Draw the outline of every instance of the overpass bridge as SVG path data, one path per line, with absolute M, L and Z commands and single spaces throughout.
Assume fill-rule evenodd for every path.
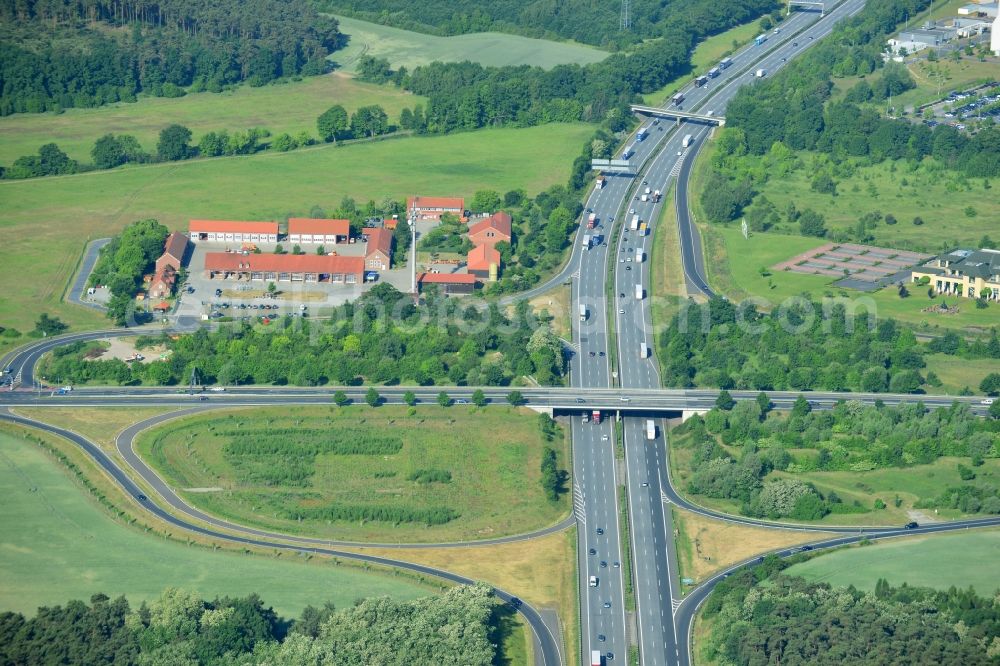
M 683 121 L 688 121 L 721 126 L 725 125 L 725 117 L 712 115 L 687 112 L 680 110 L 642 105 L 631 105 L 630 108 L 635 113 L 640 113 L 646 115 L 677 120 L 678 122 Z

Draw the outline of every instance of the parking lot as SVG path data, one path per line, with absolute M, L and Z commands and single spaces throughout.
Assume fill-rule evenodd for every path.
M 188 320 L 233 318 L 239 320 L 275 319 L 285 314 L 296 316 L 327 316 L 333 308 L 361 296 L 364 290 L 380 282 L 388 282 L 401 291 L 410 291 L 410 271 L 404 268 L 381 272 L 376 280 L 363 284 L 347 284 L 284 282 L 276 282 L 274 295 L 268 293 L 268 283 L 263 281 L 209 279 L 204 271 L 206 253 L 238 250 L 223 243 L 201 243 L 194 245 L 188 265 L 188 279 L 178 290 L 178 305 L 174 313 L 176 317 Z M 365 243 L 359 243 L 343 244 L 325 248 L 344 256 L 364 256 Z M 261 252 L 273 252 L 274 245 L 259 244 Z M 315 253 L 317 246 L 303 246 L 304 252 Z
M 935 118 L 922 121 L 928 126 L 932 127 L 942 124 L 948 124 L 960 130 L 966 129 L 966 122 L 993 119 L 1000 122 L 1000 84 L 995 83 L 980 87 L 975 91 L 951 92 L 946 99 L 928 107 L 932 112 Z

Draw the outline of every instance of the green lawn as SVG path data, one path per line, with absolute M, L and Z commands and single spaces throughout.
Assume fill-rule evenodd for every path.
M 732 298 L 756 297 L 764 300 L 762 304 L 779 305 L 784 299 L 806 293 L 817 299 L 827 297 L 848 299 L 856 305 L 870 304 L 880 319 L 890 317 L 915 326 L 918 331 L 935 332 L 942 329 L 965 328 L 976 331 L 996 325 L 1000 320 L 1000 308 L 995 303 L 982 310 L 977 309 L 973 300 L 959 298 L 960 311 L 956 316 L 920 312 L 925 308 L 941 302 L 942 298 L 929 299 L 926 290 L 908 284 L 910 296 L 901 299 L 893 286 L 874 292 L 868 293 L 831 286 L 837 278 L 781 270 L 762 277 L 759 268 L 768 268 L 791 257 L 825 243 L 823 239 L 778 233 L 772 231 L 751 234 L 746 240 L 737 226 L 702 225 L 710 282 L 715 287 Z M 885 247 L 892 247 L 894 243 L 886 243 Z M 954 305 L 950 298 L 947 303 Z
M 42 309 L 81 326 L 100 324 L 102 316 L 59 301 L 80 256 L 86 239 L 110 236 L 135 219 L 154 217 L 173 229 L 186 229 L 189 218 L 278 219 L 291 214 L 307 214 L 314 204 L 334 209 L 345 195 L 362 202 L 393 196 L 399 200 L 410 194 L 472 196 L 477 189 L 509 190 L 522 187 L 532 194 L 566 180 L 574 157 L 593 130 L 586 124 L 550 124 L 533 128 L 485 130 L 444 136 L 404 138 L 339 147 L 325 146 L 286 153 L 200 160 L 86 174 L 0 183 L 0 231 L 5 239 L 4 262 L 0 264 L 0 284 L 5 286 L 0 302 L 0 325 L 29 330 Z
M 874 590 L 878 578 L 885 578 L 892 586 L 898 586 L 905 582 L 912 586 L 928 587 L 945 590 L 952 586 L 960 588 L 974 587 L 980 596 L 993 597 L 1000 585 L 1000 530 L 984 530 L 952 534 L 945 534 L 876 542 L 868 546 L 851 548 L 818 556 L 806 562 L 794 565 L 784 572 L 789 575 L 797 575 L 811 581 L 826 582 L 834 586 L 854 586 L 863 590 Z
M 928 62 L 921 52 L 919 60 L 907 62 L 905 66 L 918 86 L 893 98 L 893 107 L 900 111 L 914 109 L 918 106 L 942 99 L 950 91 L 967 89 L 982 83 L 996 80 L 998 67 L 996 62 L 980 62 L 977 57 L 963 55 L 960 61 L 956 62 L 949 57 L 944 57 L 935 62 Z M 835 90 L 844 93 L 863 78 L 873 79 L 873 77 L 859 77 L 853 76 L 834 79 Z M 875 105 L 880 111 L 885 112 L 885 102 Z M 959 1 L 963 5 L 968 3 Z
M 932 354 L 925 357 L 928 366 L 921 372 L 934 371 L 942 382 L 942 387 L 931 389 L 935 393 L 943 393 L 957 395 L 963 388 L 968 387 L 974 392 L 979 393 L 979 386 L 985 376 L 991 373 L 1000 373 L 1000 359 L 967 359 L 941 354 Z
M 462 405 L 446 408 L 428 405 L 409 417 L 405 406 L 385 406 L 373 409 L 367 406 L 263 409 L 192 417 L 160 427 L 140 438 L 138 450 L 176 489 L 218 487 L 225 491 L 183 493 L 187 500 L 209 512 L 247 524 L 335 539 L 390 542 L 432 542 L 473 540 L 526 532 L 557 522 L 570 508 L 565 497 L 555 504 L 544 498 L 540 483 L 540 465 L 543 442 L 535 413 L 500 407 L 479 411 Z M 281 479 L 268 486 L 259 478 L 241 480 L 239 464 L 269 464 L 257 454 L 239 461 L 227 456 L 222 447 L 237 438 L 223 433 L 237 429 L 251 433 L 248 437 L 262 440 L 274 428 L 348 430 L 355 441 L 385 434 L 403 440 L 400 452 L 372 455 L 323 452 L 308 461 L 312 473 L 299 486 Z M 288 512 L 343 505 L 405 509 L 451 508 L 460 515 L 449 522 L 431 527 L 417 522 L 350 521 L 308 517 L 297 523 Z M 416 470 L 442 470 L 451 474 L 450 482 L 419 483 L 408 478 Z M 301 441 L 303 435 L 282 434 L 290 442 Z M 564 443 L 553 443 L 566 460 Z
M 260 594 L 265 602 L 287 617 L 295 616 L 308 604 L 319 606 L 329 599 L 342 608 L 362 597 L 386 595 L 408 600 L 428 594 L 428 589 L 403 579 L 325 564 L 275 560 L 261 556 L 214 552 L 149 535 L 115 522 L 95 504 L 39 446 L 6 432 L 0 434 L 0 485 L 5 499 L 0 504 L 0 580 L 0 609 L 33 614 L 38 606 L 63 604 L 70 599 L 89 599 L 92 594 L 126 595 L 133 604 L 158 597 L 162 589 L 170 585 L 194 590 L 203 596 Z
M 425 102 L 423 98 L 402 91 L 392 86 L 381 86 L 360 82 L 342 74 L 336 73 L 256 88 L 244 85 L 222 93 L 197 93 L 178 98 L 141 97 L 137 103 L 119 103 L 92 109 L 69 109 L 60 114 L 17 114 L 0 118 L 0 164 L 10 165 L 19 156 L 35 153 L 43 143 L 55 142 L 74 159 L 88 163 L 92 161 L 90 152 L 96 139 L 107 133 L 135 135 L 147 152 L 155 152 L 159 131 L 171 123 L 183 124 L 192 130 L 194 143 L 208 131 L 227 130 L 231 132 L 252 127 L 265 127 L 275 133 L 308 131 L 313 138 L 317 135 L 316 118 L 333 104 L 341 104 L 350 112 L 361 106 L 379 104 L 385 109 L 391 121 L 396 121 L 402 108 Z
M 358 59 L 364 55 L 388 59 L 394 69 L 401 65 L 411 69 L 435 61 L 448 62 L 473 61 L 485 66 L 532 65 L 548 69 L 560 64 L 587 64 L 604 60 L 609 53 L 590 46 L 569 42 L 559 42 L 499 33 L 480 33 L 441 37 L 373 23 L 347 17 L 337 16 L 341 31 L 350 36 L 349 46 L 330 55 L 330 59 L 349 72 L 355 71 Z

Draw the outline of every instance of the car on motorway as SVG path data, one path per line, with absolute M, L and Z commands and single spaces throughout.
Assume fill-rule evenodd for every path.
M 604 533 L 604 529 L 601 527 L 597 527 L 596 530 L 596 534 L 599 535 L 603 535 Z
M 625 312 L 625 310 L 623 309 L 619 309 L 618 312 L 620 314 L 624 314 Z
M 805 552 L 812 551 L 814 547 L 811 545 L 806 545 L 801 547 L 801 551 Z
M 139 501 L 145 501 L 148 499 L 146 495 L 142 494 L 140 494 L 136 496 Z
M 798 42 L 793 42 L 792 45 L 793 47 L 797 47 L 798 46 Z
M 605 642 L 606 640 L 606 636 L 602 634 L 598 634 L 597 636 L 597 640 L 600 642 Z
M 649 485 L 649 483 L 647 482 L 642 482 L 641 485 L 641 487 L 648 487 Z
M 904 529 L 908 530 L 917 529 L 920 525 L 916 522 L 912 521 L 904 525 Z
M 603 603 L 603 607 L 606 609 L 612 608 L 611 607 L 611 603 L 610 601 L 606 601 Z
M 590 548 L 589 550 L 589 554 L 592 555 L 596 555 L 596 551 L 597 552 L 595 548 Z
M 620 298 L 624 298 L 625 296 L 624 292 L 621 292 L 619 296 Z
M 585 399 L 578 397 L 574 400 L 578 403 L 585 403 Z
M 631 270 L 631 266 L 626 265 L 626 270 L 630 271 Z
M 202 401 L 206 401 L 210 398 L 208 396 L 204 395 L 200 395 L 199 398 Z
M 459 398 L 461 399 L 456 399 L 456 404 L 469 404 L 469 402 L 467 399 L 463 399 Z
M 601 562 L 600 560 L 600 567 L 602 568 L 606 568 L 607 566 L 607 562 L 602 560 Z
M 226 390 L 225 388 L 220 386 L 216 386 L 211 388 L 210 391 L 215 392 L 223 392 Z
M 994 400 L 991 398 L 986 398 L 981 401 L 981 405 L 989 406 L 993 404 Z
M 606 660 L 610 661 L 614 660 L 614 653 L 609 651 L 605 655 Z
M 620 562 L 616 561 L 614 562 L 613 563 L 613 567 L 616 568 L 620 568 Z

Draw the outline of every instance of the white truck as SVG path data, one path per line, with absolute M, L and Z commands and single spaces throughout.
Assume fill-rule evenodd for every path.
M 732 58 L 726 57 L 720 61 L 718 66 L 720 70 L 728 68 L 732 63 Z
M 640 219 L 638 214 L 636 214 L 631 218 L 630 229 L 633 231 L 638 231 Z
M 641 127 L 637 132 L 636 137 L 638 141 L 643 141 L 648 135 L 648 127 Z
M 766 70 L 762 68 L 756 70 L 755 74 L 754 74 L 756 78 L 764 78 L 766 75 Z
M 693 142 L 693 136 L 690 134 L 686 134 L 682 140 L 682 144 L 683 148 L 688 148 Z
M 635 298 L 640 301 L 644 296 L 644 290 L 641 284 L 635 284 Z
M 591 659 L 591 666 L 602 666 L 602 656 L 600 650 L 592 650 Z
M 629 159 L 634 153 L 634 145 L 627 145 L 623 151 L 622 155 L 622 159 Z
M 671 99 L 673 104 L 679 106 L 684 100 L 684 95 L 681 93 L 676 93 Z
M 646 430 L 646 440 L 656 440 L 656 427 L 654 419 L 647 419 L 645 424 Z
M 645 359 L 649 357 L 649 347 L 643 342 L 640 347 L 640 358 Z
M 644 260 L 644 253 L 642 248 L 636 248 L 635 257 L 635 261 L 638 263 L 642 263 Z
M 592 237 L 588 234 L 585 234 L 583 238 L 583 243 L 584 249 L 589 250 L 591 246 Z
M 653 202 L 656 203 L 660 202 L 662 196 L 660 190 L 655 190 L 653 194 Z
M 649 195 L 644 193 L 643 193 L 640 198 L 641 202 L 645 202 L 643 203 L 649 202 Z
M 720 72 L 720 68 L 719 66 L 711 68 L 708 72 L 708 76 L 711 78 L 715 78 L 719 76 Z
M 588 311 L 586 305 L 581 303 L 579 306 L 579 311 L 580 321 L 585 321 L 588 316 Z

